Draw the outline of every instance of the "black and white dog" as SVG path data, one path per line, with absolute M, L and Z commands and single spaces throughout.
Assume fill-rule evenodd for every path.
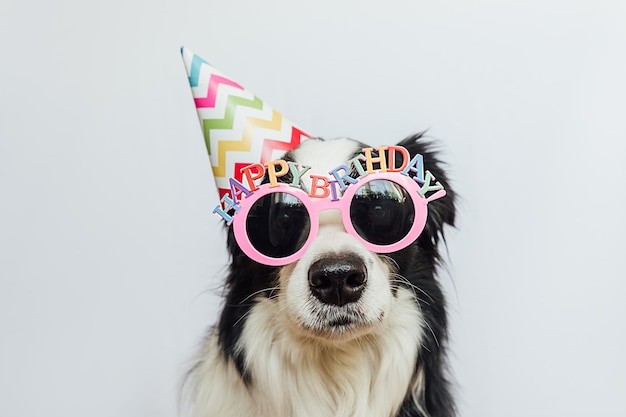
M 187 379 L 193 415 L 197 417 L 410 417 L 450 417 L 456 415 L 447 375 L 445 352 L 447 329 L 444 296 L 435 276 L 441 257 L 438 248 L 445 225 L 454 226 L 455 197 L 432 147 L 418 134 L 398 143 L 414 155 L 423 154 L 425 167 L 446 187 L 447 196 L 429 203 L 427 224 L 416 241 L 400 251 L 382 255 L 366 250 L 354 236 L 347 233 L 342 223 L 331 210 L 321 215 L 318 235 L 300 260 L 281 267 L 271 267 L 253 261 L 243 253 L 229 229 L 228 245 L 232 258 L 225 286 L 225 303 L 218 323 L 208 334 Z M 347 139 L 328 140 L 310 139 L 286 154 L 284 159 L 311 166 L 311 172 L 327 176 L 329 170 L 360 154 L 363 144 Z M 320 291 L 320 278 L 331 276 L 334 286 L 330 295 Z M 351 294 L 341 300 L 335 297 L 344 290 L 346 286 Z

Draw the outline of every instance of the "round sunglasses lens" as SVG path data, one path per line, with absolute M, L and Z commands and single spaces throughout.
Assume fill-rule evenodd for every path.
M 390 245 L 399 241 L 409 233 L 413 224 L 415 214 L 413 202 L 408 192 L 402 187 L 394 182 L 386 180 L 373 180 L 363 185 L 356 191 L 350 206 L 350 216 L 356 232 L 366 241 L 378 245 Z
M 310 218 L 306 209 L 301 200 L 290 194 L 277 192 L 266 195 L 255 202 L 251 208 L 246 221 L 246 231 L 252 245 L 263 255 L 275 258 L 287 257 L 295 253 L 303 247 L 309 234 L 310 226 Z

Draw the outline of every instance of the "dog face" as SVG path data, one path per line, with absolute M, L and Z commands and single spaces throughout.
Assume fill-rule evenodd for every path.
M 242 254 L 231 232 L 229 236 L 229 244 L 233 257 L 233 278 L 237 277 L 237 271 L 245 271 L 246 284 L 231 280 L 230 297 L 237 297 L 227 301 L 227 306 L 239 304 L 240 312 L 233 316 L 224 316 L 231 321 L 247 311 L 242 305 L 251 305 L 251 295 L 272 298 L 281 304 L 279 309 L 286 318 L 285 325 L 293 333 L 322 340 L 336 341 L 353 339 L 376 331 L 389 315 L 398 288 L 410 289 L 421 308 L 412 275 L 418 270 L 432 281 L 438 256 L 436 245 L 444 224 L 453 222 L 454 208 L 453 204 L 454 194 L 449 190 L 447 198 L 429 204 L 430 213 L 425 229 L 416 243 L 396 253 L 381 255 L 367 250 L 358 238 L 345 231 L 339 210 L 325 210 L 320 213 L 318 235 L 298 261 L 283 267 L 270 267 L 256 263 Z M 296 149 L 287 153 L 282 159 L 311 167 L 310 174 L 328 177 L 331 170 L 360 154 L 364 144 L 348 139 L 328 140 L 312 139 L 304 142 Z M 445 178 L 433 153 L 419 139 L 419 135 L 399 143 L 413 152 L 424 155 L 427 167 L 445 184 Z M 311 175 L 301 177 L 301 187 L 308 192 L 312 188 Z M 428 327 L 427 319 L 416 317 L 421 327 Z M 292 177 L 288 174 L 278 180 L 291 183 Z M 301 230 L 289 230 L 290 235 L 299 234 Z M 236 325 L 226 320 L 225 326 Z
M 280 290 L 284 292 L 285 312 L 296 331 L 305 336 L 333 340 L 354 338 L 372 332 L 382 322 L 390 307 L 392 296 L 391 267 L 385 259 L 365 249 L 360 240 L 346 232 L 338 210 L 328 210 L 320 214 L 318 235 L 300 260 L 279 270 L 278 274 Z M 364 145 L 347 139 L 330 141 L 310 140 L 303 143 L 300 147 L 286 155 L 287 159 L 310 167 L 313 175 L 327 176 L 330 170 L 359 154 Z M 307 192 L 311 189 L 310 176 L 301 184 Z

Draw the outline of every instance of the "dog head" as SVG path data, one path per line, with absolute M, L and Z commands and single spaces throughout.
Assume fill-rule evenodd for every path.
M 423 231 L 414 243 L 397 252 L 383 255 L 368 251 L 358 238 L 347 232 L 337 210 L 326 210 L 320 214 L 318 235 L 300 259 L 286 266 L 274 267 L 254 262 L 242 252 L 231 229 L 228 240 L 232 259 L 231 270 L 227 283 L 225 311 L 219 325 L 221 346 L 237 361 L 237 350 L 235 346 L 247 313 L 260 298 L 275 298 L 281 303 L 280 314 L 286 317 L 285 324 L 301 336 L 332 342 L 357 338 L 377 331 L 389 315 L 397 288 L 409 288 L 414 294 L 422 315 L 422 326 L 444 329 L 437 323 L 428 324 L 429 320 L 445 322 L 442 306 L 429 307 L 430 301 L 441 296 L 439 288 L 434 281 L 435 271 L 439 258 L 437 244 L 443 233 L 443 227 L 454 223 L 454 194 L 450 188 L 440 163 L 430 145 L 424 142 L 419 134 L 398 143 L 412 154 L 423 154 L 425 165 L 446 188 L 447 196 L 428 204 L 428 217 Z M 283 159 L 312 167 L 311 174 L 327 176 L 330 170 L 359 154 L 364 145 L 350 139 L 325 140 L 313 139 L 304 142 L 296 149 L 287 153 Z M 308 192 L 312 186 L 311 181 L 303 178 L 301 186 Z M 433 334 L 434 339 L 442 339 L 445 334 Z M 292 181 L 287 175 L 283 181 Z

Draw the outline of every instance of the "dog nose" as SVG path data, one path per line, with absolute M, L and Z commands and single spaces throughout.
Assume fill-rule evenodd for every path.
M 361 296 L 367 280 L 367 269 L 362 259 L 354 255 L 345 255 L 341 256 L 321 259 L 313 263 L 310 268 L 308 275 L 309 283 L 312 293 L 321 301 L 326 304 L 330 304 L 340 306 L 357 301 Z

